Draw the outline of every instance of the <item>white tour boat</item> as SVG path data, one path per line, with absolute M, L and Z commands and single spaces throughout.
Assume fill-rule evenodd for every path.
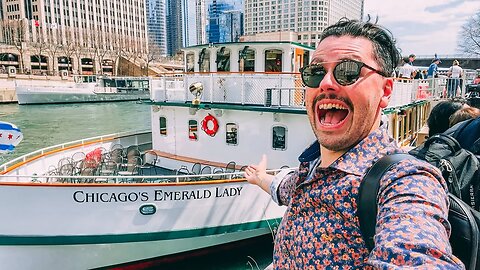
M 78 141 L 42 149 L 11 161 L 0 166 L 0 215 L 6 222 L 0 223 L 0 260 L 4 269 L 87 269 L 101 267 L 130 267 L 147 262 L 161 264 L 163 259 L 181 254 L 185 256 L 258 236 L 272 233 L 272 229 L 283 215 L 284 209 L 273 203 L 268 195 L 257 187 L 248 184 L 242 175 L 243 166 L 258 162 L 262 154 L 268 154 L 270 169 L 298 166 L 297 155 L 315 139 L 308 122 L 304 105 L 304 88 L 297 70 L 308 62 L 313 49 L 296 43 L 284 42 L 247 42 L 241 43 L 214 44 L 185 48 L 185 73 L 175 75 L 169 74 L 151 80 L 151 131 L 132 134 L 117 134 Z M 389 129 L 399 143 L 407 144 L 422 126 L 428 114 L 429 98 L 437 90 L 428 88 L 428 81 L 396 80 L 392 106 L 385 111 L 390 121 Z
M 74 76 L 74 81 L 69 81 L 65 80 L 52 82 L 53 81 L 17 81 L 15 89 L 19 105 L 34 104 L 67 103 L 92 102 L 123 101 L 148 100 L 150 96 L 149 87 L 149 79 L 137 77 L 106 77 L 90 75 L 88 76 Z

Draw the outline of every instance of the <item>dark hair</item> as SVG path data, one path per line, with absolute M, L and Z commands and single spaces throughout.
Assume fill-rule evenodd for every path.
M 358 21 L 359 20 L 350 20 L 346 18 L 342 18 L 336 23 L 326 28 L 321 35 L 320 42 L 330 36 L 335 36 L 339 37 L 341 36 L 364 37 L 372 42 L 374 52 L 373 57 L 380 67 L 384 74 L 392 74 L 400 62 L 401 56 L 395 44 L 395 40 L 390 31 L 375 23 Z
M 443 133 L 445 131 L 449 128 L 449 120 L 450 116 L 463 107 L 465 103 L 463 101 L 451 100 L 450 100 L 440 102 L 433 107 L 427 120 L 427 124 L 429 129 L 429 137 L 439 133 Z

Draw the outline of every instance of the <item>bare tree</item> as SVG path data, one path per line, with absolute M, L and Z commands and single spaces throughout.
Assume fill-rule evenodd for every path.
M 80 39 L 75 37 L 75 33 L 72 37 L 72 52 L 75 57 L 76 57 L 78 65 L 78 74 L 82 74 L 83 73 L 81 61 L 82 54 L 84 49 L 84 45 Z M 87 31 L 83 29 L 75 28 L 74 31 L 84 31 L 83 36 L 85 38 L 87 38 Z
M 100 73 L 103 74 L 103 61 L 105 56 L 108 51 L 107 47 L 108 47 L 109 42 L 108 35 L 105 36 L 105 40 L 99 31 L 95 31 L 95 33 L 93 36 L 94 38 L 92 39 L 93 51 L 96 61 L 98 61 L 100 68 Z
M 52 35 L 49 35 L 49 41 L 47 44 L 47 51 L 51 58 L 53 62 L 52 64 L 53 66 L 53 75 L 57 75 L 56 74 L 58 70 L 55 70 L 55 63 L 58 63 L 57 54 L 61 48 L 62 37 L 61 32 L 62 34 L 61 28 L 52 28 Z
M 1 21 L 2 35 L 2 42 L 9 45 L 13 45 L 19 53 L 19 72 L 23 74 L 24 68 L 24 56 L 26 48 L 25 44 L 27 40 L 26 39 L 26 35 L 28 30 L 27 21 L 25 20 L 9 20 L 5 19 Z
M 37 26 L 34 30 L 37 34 L 35 38 L 32 40 L 32 44 L 31 45 L 34 49 L 38 62 L 38 69 L 40 73 L 42 72 L 41 63 L 42 57 L 42 53 L 46 50 L 47 46 L 46 38 L 45 35 L 46 35 L 44 31 L 42 26 Z
M 150 65 L 152 62 L 156 62 L 160 60 L 162 57 L 161 53 L 162 55 L 163 50 L 155 43 L 153 39 L 150 39 L 148 45 L 148 49 L 146 53 L 142 54 L 141 58 L 144 62 L 145 64 L 146 74 L 141 74 L 148 76 Z
M 461 51 L 470 55 L 480 55 L 480 10 L 470 18 L 462 27 L 459 33 L 459 41 L 458 46 Z
M 112 49 L 113 54 L 115 58 L 114 61 L 115 61 L 114 66 L 115 64 L 114 72 L 114 76 L 118 76 L 118 69 L 120 58 L 124 56 L 125 54 L 125 40 L 121 35 L 114 33 L 112 33 L 111 41 Z
M 74 29 L 72 28 L 67 28 L 65 32 L 65 38 L 64 42 L 60 45 L 60 48 L 63 54 L 67 59 L 67 70 L 71 71 L 70 70 L 71 62 L 71 57 L 73 56 L 75 49 L 75 45 L 74 38 L 75 40 Z
M 125 52 L 124 50 L 124 55 L 128 63 L 128 75 L 132 75 L 131 67 L 132 65 L 132 58 L 133 60 L 133 64 L 136 65 L 137 50 L 136 46 L 135 41 L 133 38 L 129 37 L 126 39 L 126 43 L 127 45 Z

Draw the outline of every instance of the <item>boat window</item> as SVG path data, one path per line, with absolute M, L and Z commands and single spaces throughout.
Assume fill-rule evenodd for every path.
M 188 124 L 189 130 L 189 139 L 195 141 L 199 140 L 198 139 L 198 133 L 197 135 L 198 128 L 198 124 L 197 120 L 189 120 Z
M 239 52 L 239 71 L 242 72 L 251 71 L 255 71 L 255 50 L 251 49 L 249 49 L 247 45 L 246 47 Z
M 282 50 L 276 49 L 265 50 L 265 72 L 281 72 L 282 70 Z
M 275 126 L 274 125 L 272 135 L 273 133 L 272 142 L 272 148 L 276 150 L 285 150 L 286 148 L 286 136 L 287 130 L 285 127 L 281 126 Z
M 209 72 L 210 70 L 210 51 L 205 48 L 200 52 L 199 57 L 199 63 L 198 61 L 199 67 L 199 71 L 202 72 Z
M 237 145 L 238 143 L 238 139 L 237 141 L 238 135 L 238 128 L 236 123 L 227 123 L 226 126 L 226 143 L 230 145 Z
M 194 53 L 189 53 L 187 54 L 186 55 L 186 72 L 194 72 Z
M 223 47 L 218 51 L 217 52 L 217 61 L 216 59 L 217 67 L 217 71 L 230 71 L 230 55 L 231 50 L 224 47 Z
M 303 65 L 301 66 L 305 66 L 309 64 L 310 62 L 310 51 L 305 50 L 303 56 Z
M 162 135 L 166 136 L 167 134 L 167 128 L 166 121 L 166 117 L 163 117 L 163 116 L 159 118 L 160 130 L 160 135 Z

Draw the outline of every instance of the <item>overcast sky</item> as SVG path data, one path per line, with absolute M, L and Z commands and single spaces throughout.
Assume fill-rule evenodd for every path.
M 411 53 L 424 56 L 437 54 L 442 55 L 448 55 L 459 53 L 457 49 L 458 33 L 461 27 L 471 16 L 480 11 L 480 0 L 365 0 L 364 5 L 364 13 L 379 17 L 378 23 L 388 28 L 393 34 L 397 41 L 397 45 L 402 51 L 402 55 L 407 55 Z

